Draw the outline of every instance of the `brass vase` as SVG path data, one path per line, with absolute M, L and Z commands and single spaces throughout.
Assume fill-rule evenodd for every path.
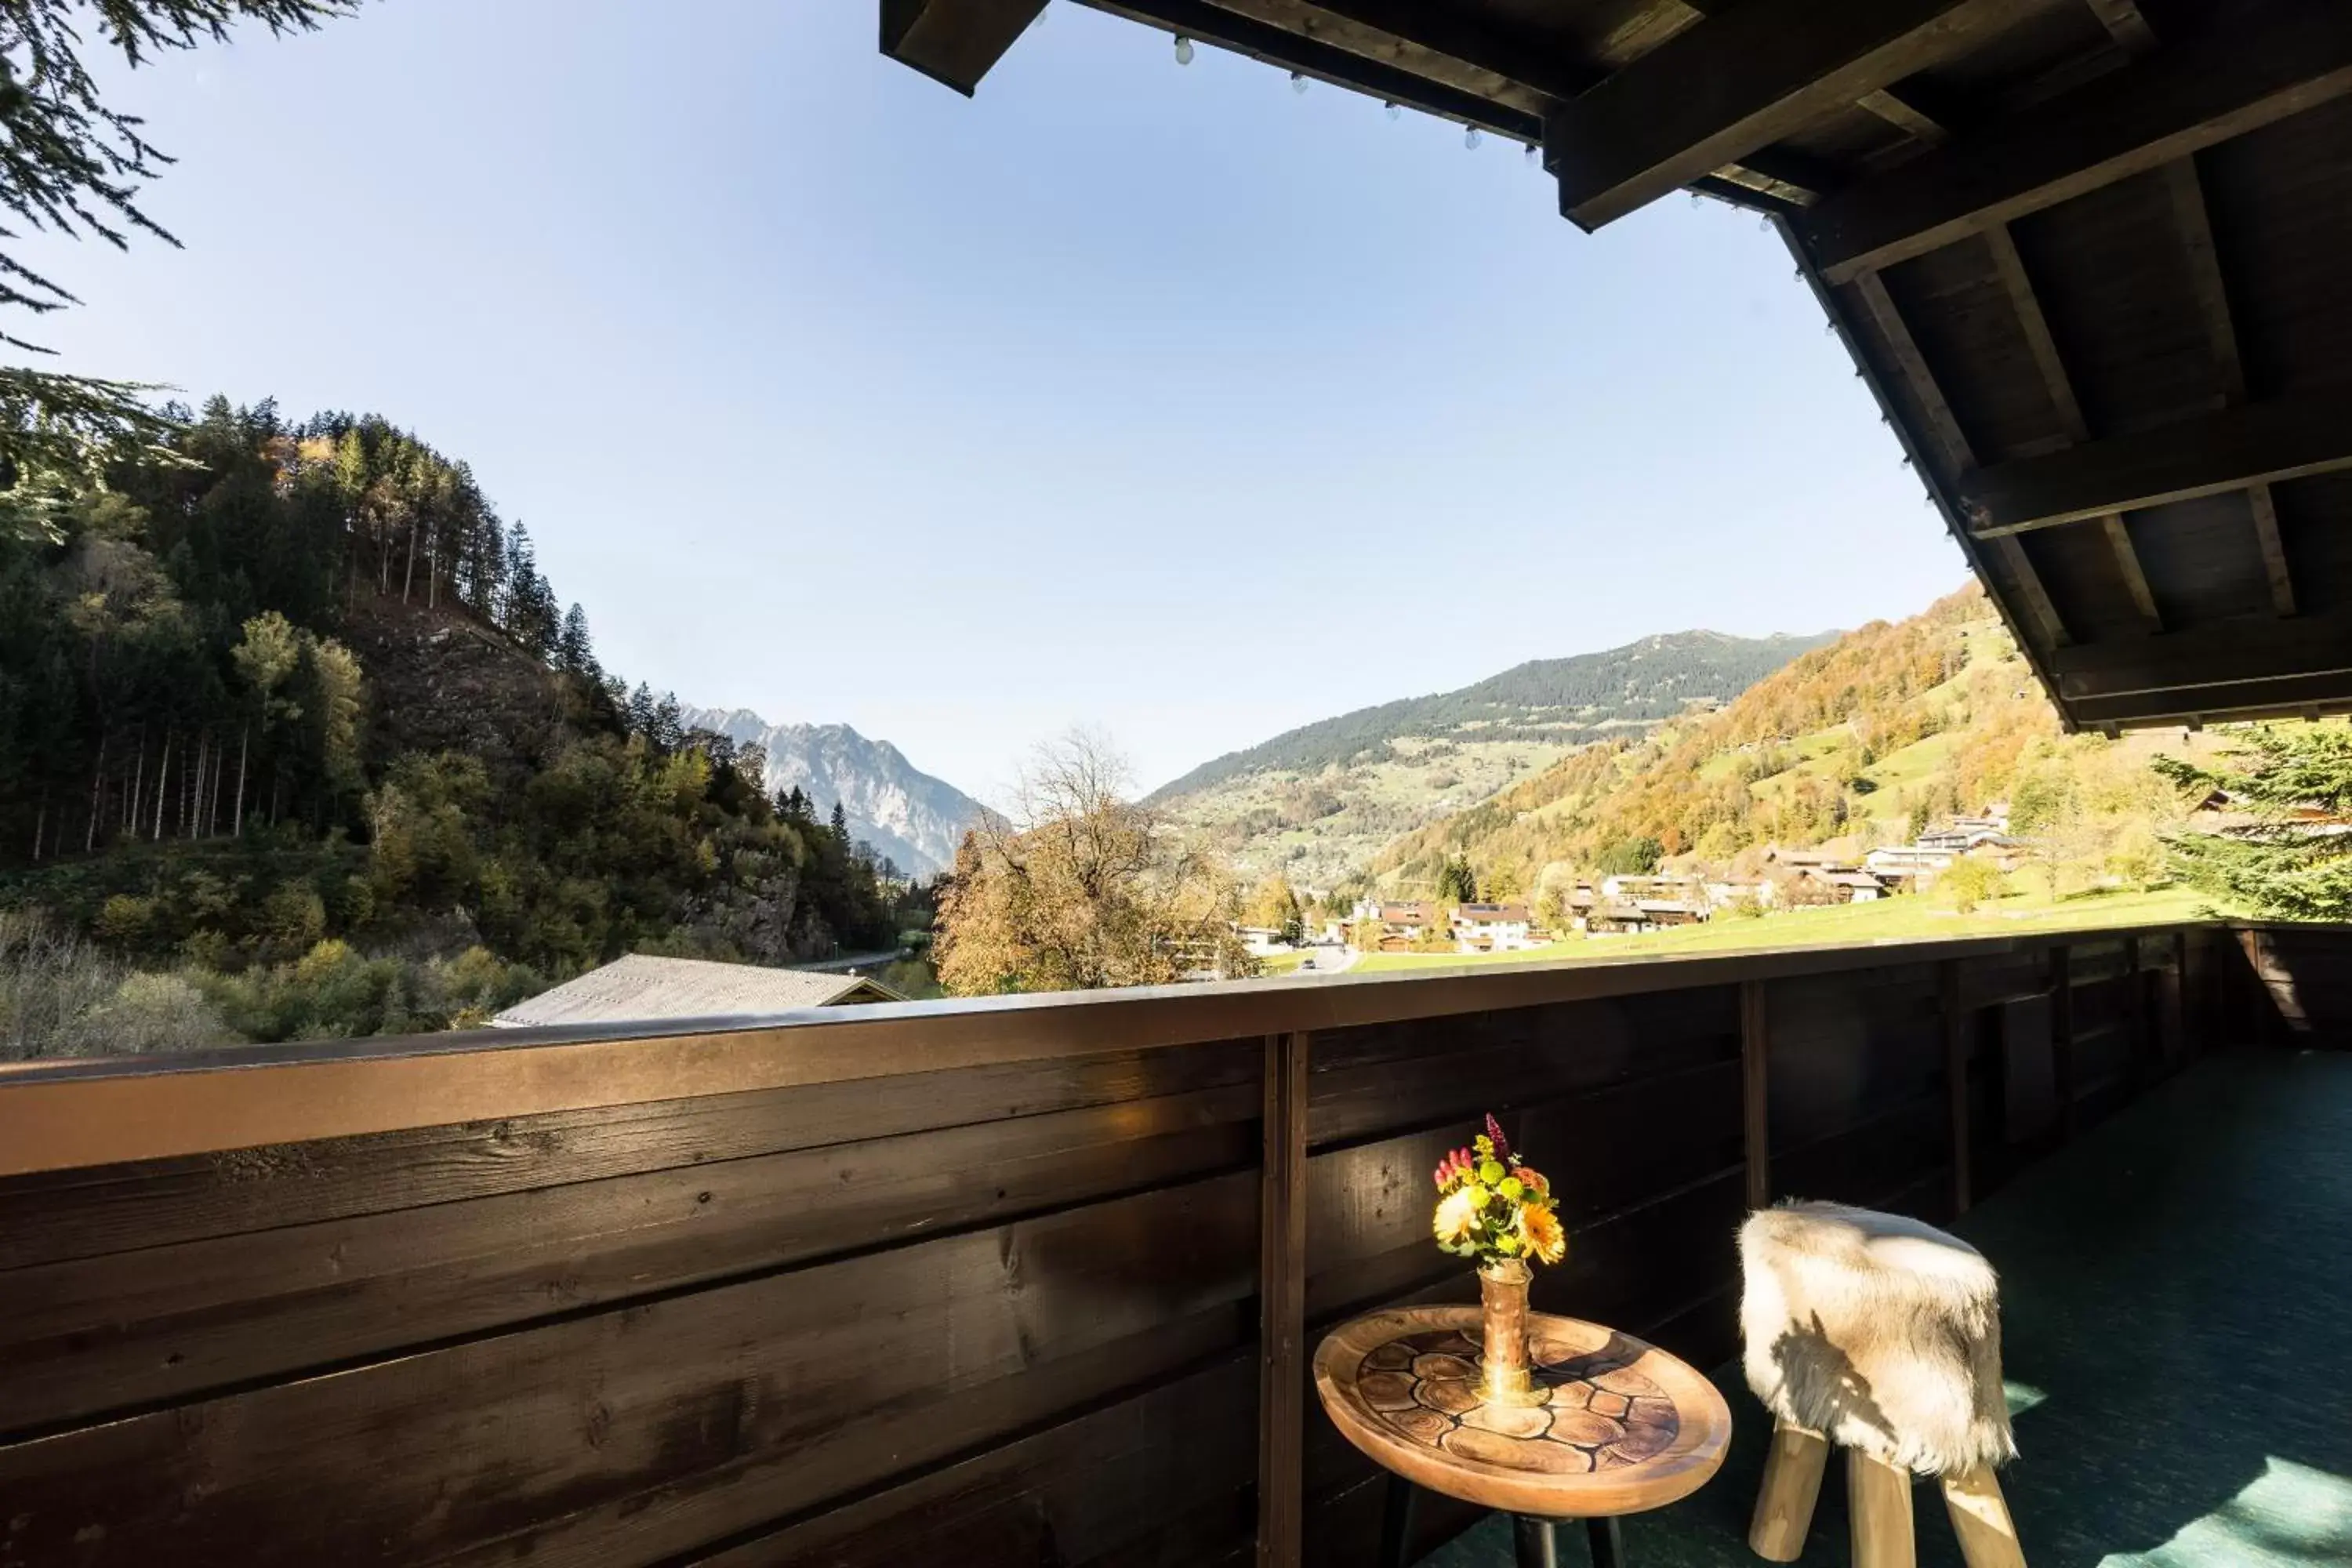
M 1543 1403 L 1548 1392 L 1536 1386 L 1531 1374 L 1528 1339 L 1528 1290 L 1533 1272 L 1524 1258 L 1494 1258 L 1479 1265 L 1483 1317 L 1481 1399 L 1490 1405 L 1527 1406 Z

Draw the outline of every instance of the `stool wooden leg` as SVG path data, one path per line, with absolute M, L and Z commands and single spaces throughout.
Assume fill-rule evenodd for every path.
M 1775 1426 L 1748 1536 L 1752 1551 L 1771 1562 L 1792 1563 L 1801 1555 L 1815 1508 L 1826 1464 L 1828 1445 L 1824 1435 L 1783 1423 Z
M 1853 1568 L 1916 1568 L 1912 1511 L 1912 1478 L 1910 1472 L 1856 1450 L 1848 1449 L 1848 1484 Z
M 1619 1519 L 1613 1516 L 1590 1519 L 1587 1522 L 1588 1542 L 1592 1568 L 1625 1568 L 1626 1561 Z
M 1944 1476 L 1942 1485 L 1946 1504 L 1968 1568 L 2026 1568 L 2013 1522 L 1993 1472 L 1987 1468 Z

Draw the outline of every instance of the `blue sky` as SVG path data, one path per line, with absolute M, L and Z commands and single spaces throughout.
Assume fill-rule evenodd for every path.
M 1751 215 L 1675 197 L 1590 237 L 1558 217 L 1550 182 L 1507 142 L 1465 149 L 1461 130 L 1205 48 L 1179 68 L 1166 37 L 1057 0 L 970 101 L 877 55 L 873 0 L 383 0 L 315 35 L 276 42 L 257 31 L 128 76 L 121 95 L 177 160 L 146 205 L 187 247 L 28 248 L 88 302 L 37 329 L 72 368 L 311 409 L 378 410 L 472 467 L 504 514 L 528 521 L 560 596 L 583 603 L 606 664 L 696 702 L 854 725 L 974 793 L 993 793 L 1032 742 L 1079 723 L 1108 731 L 1150 784 L 1299 722 L 1664 630 L 1806 631 L 1916 612 L 1966 571 L 1779 243 Z

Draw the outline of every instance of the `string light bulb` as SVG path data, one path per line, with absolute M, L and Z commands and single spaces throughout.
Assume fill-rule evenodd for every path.
M 1290 73 L 1289 80 L 1294 92 L 1301 94 L 1305 93 L 1307 88 L 1307 80 L 1301 72 L 1294 71 Z
M 1526 162 L 1532 165 L 1538 162 L 1538 148 L 1534 142 L 1525 144 L 1524 154 Z
M 1384 102 L 1384 109 L 1387 118 L 1392 121 L 1398 120 L 1401 115 L 1401 106 L 1393 100 Z
M 1179 66 L 1189 66 L 1194 58 L 1195 50 L 1192 40 L 1184 35 L 1176 35 L 1174 38 L 1174 59 Z
M 1464 142 L 1465 148 L 1475 149 L 1479 145 L 1481 139 L 1479 129 L 1474 125 L 1465 128 Z

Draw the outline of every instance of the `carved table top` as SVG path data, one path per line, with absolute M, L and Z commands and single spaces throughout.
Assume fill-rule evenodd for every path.
M 1583 1321 L 1536 1313 L 1528 1318 L 1534 1378 L 1550 1392 L 1546 1404 L 1531 1407 L 1486 1405 L 1479 1397 L 1481 1312 L 1475 1306 L 1436 1306 L 1379 1311 L 1347 1322 L 1324 1340 L 1315 1357 L 1316 1384 L 1325 1409 L 1348 1440 L 1384 1467 L 1420 1486 L 1486 1507 L 1555 1518 L 1605 1518 L 1658 1508 L 1696 1491 L 1720 1468 L 1730 1429 L 1729 1409 L 1714 1385 L 1687 1363 L 1635 1338 Z

